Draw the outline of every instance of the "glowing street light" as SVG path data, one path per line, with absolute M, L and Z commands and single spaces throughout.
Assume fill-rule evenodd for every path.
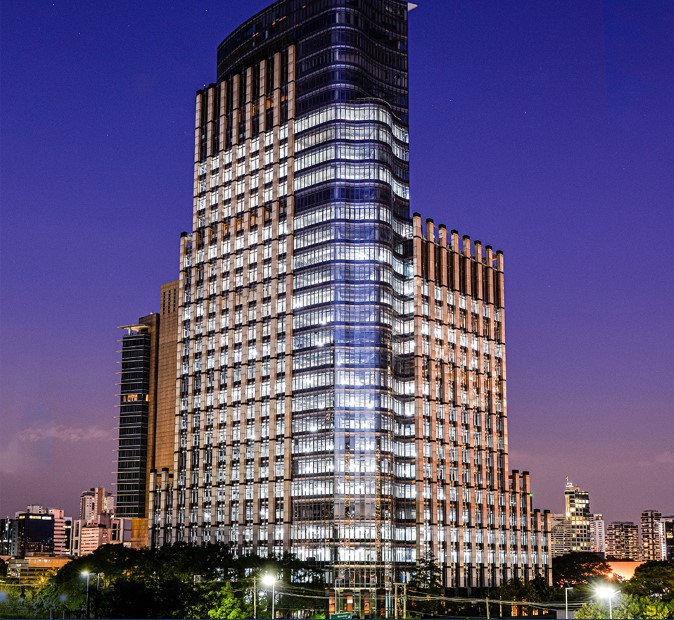
M 619 592 L 609 587 L 601 587 L 596 589 L 596 593 L 602 598 L 608 598 L 609 604 L 609 619 L 612 620 L 613 616 L 612 615 L 612 598 Z
M 85 614 L 85 618 L 89 618 L 89 581 L 90 573 L 87 571 L 82 571 L 81 576 L 86 578 L 86 601 Z
M 91 573 L 88 571 L 82 571 L 81 574 L 82 577 L 86 578 L 86 600 L 85 617 L 89 619 L 89 581 L 91 576 L 96 576 L 96 591 L 98 597 L 98 593 L 100 584 L 100 578 L 103 573 Z
M 569 590 L 573 590 L 573 587 L 566 587 L 564 588 L 565 592 L 565 618 L 567 619 L 569 618 L 568 601 L 568 592 Z
M 269 574 L 265 574 L 262 579 L 263 583 L 267 586 L 271 586 L 272 590 L 272 618 L 275 618 L 275 585 L 276 579 L 273 575 Z

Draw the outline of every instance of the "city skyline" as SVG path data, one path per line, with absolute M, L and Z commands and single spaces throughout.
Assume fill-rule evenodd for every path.
M 667 301 L 672 302 L 665 259 L 640 257 L 667 246 L 667 197 L 672 152 L 665 122 L 656 140 L 656 119 L 669 113 L 665 54 L 641 78 L 640 92 L 627 64 L 624 27 L 633 19 L 629 4 L 607 3 L 602 17 L 591 8 L 572 5 L 588 30 L 576 32 L 572 14 L 560 5 L 512 5 L 510 37 L 497 29 L 504 7 L 486 2 L 481 9 L 428 1 L 410 15 L 412 209 L 506 252 L 511 466 L 532 470 L 536 506 L 558 511 L 565 474 L 592 492 L 593 508 L 612 520 L 633 520 L 646 508 L 674 513 L 672 491 L 662 483 L 674 467 L 671 449 L 671 384 L 667 385 Z M 64 477 L 72 477 L 74 489 L 111 485 L 113 467 L 117 326 L 159 309 L 159 285 L 173 278 L 178 266 L 176 243 L 180 230 L 189 230 L 193 113 L 194 77 L 212 73 L 212 50 L 232 28 L 268 3 L 261 0 L 212 17 L 213 5 L 198 16 L 178 13 L 175 21 L 144 41 L 138 33 L 152 18 L 148 7 L 132 14 L 128 3 L 100 20 L 94 10 L 59 6 L 3 9 L 2 122 L 2 321 L 5 334 L 2 355 L 5 441 L 1 449 L 0 512 L 10 514 L 33 502 L 63 507 Z M 637 15 L 651 37 L 629 39 L 642 58 L 657 59 L 658 35 L 655 4 Z M 615 201 L 649 200 L 650 211 L 591 208 L 593 198 Z M 627 418 L 637 405 L 650 410 L 651 437 Z M 45 86 L 23 92 L 18 67 L 36 70 Z M 605 89 L 591 80 L 602 73 L 594 35 L 602 22 Z M 558 41 L 573 30 L 577 49 L 555 57 Z M 19 56 L 18 33 L 33 44 L 35 62 Z M 620 326 L 636 328 L 643 315 L 647 320 L 637 342 L 632 332 L 617 334 Z M 649 232 L 632 217 L 654 222 L 659 215 L 665 221 Z M 493 35 L 471 48 L 469 38 L 476 30 Z M 564 275 L 587 268 L 585 282 Z M 440 24 L 457 38 L 441 42 Z M 632 254 L 620 245 L 630 234 L 634 240 Z M 171 65 L 162 52 L 185 54 Z M 179 79 L 170 82 L 166 64 L 177 71 Z M 649 95 L 650 117 L 638 101 Z M 144 115 L 148 98 L 158 115 Z M 605 297 L 597 294 L 598 281 L 606 282 Z M 119 81 L 101 79 L 110 68 Z M 568 217 L 554 211 L 560 209 L 575 207 Z M 27 221 L 31 234 L 16 234 Z M 431 140 L 447 139 L 448 151 Z M 565 85 L 577 87 L 565 100 Z M 32 170 L 33 161 L 44 161 L 43 168 Z M 27 129 L 35 128 L 33 141 L 26 138 Z M 614 442 L 608 452 L 598 441 Z M 598 170 L 582 167 L 604 161 Z M 591 259 L 576 256 L 586 249 Z M 651 91 L 662 80 L 662 92 Z

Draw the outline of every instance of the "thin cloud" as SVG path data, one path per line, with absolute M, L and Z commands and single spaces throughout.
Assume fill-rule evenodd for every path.
M 22 441 L 32 443 L 39 442 L 45 440 L 53 440 L 66 443 L 76 443 L 84 441 L 97 440 L 107 440 L 113 437 L 112 430 L 98 426 L 80 427 L 68 427 L 61 425 L 53 425 L 44 427 L 30 427 L 25 429 L 18 434 L 18 438 Z
M 674 465 L 674 451 L 665 451 L 654 455 L 652 459 L 638 461 L 640 466 L 651 467 L 655 465 Z
M 658 454 L 655 458 L 655 462 L 661 464 L 674 464 L 674 451 L 668 451 Z

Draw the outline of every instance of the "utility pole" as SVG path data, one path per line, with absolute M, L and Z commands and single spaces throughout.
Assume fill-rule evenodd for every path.
M 486 616 L 487 620 L 490 620 L 489 603 L 489 601 L 488 594 L 485 599 L 486 605 Z
M 403 618 L 407 618 L 407 583 L 406 581 L 403 585 Z
M 399 604 L 398 595 L 398 585 L 399 585 L 396 581 L 394 584 L 394 619 L 397 620 L 398 618 L 398 602 Z

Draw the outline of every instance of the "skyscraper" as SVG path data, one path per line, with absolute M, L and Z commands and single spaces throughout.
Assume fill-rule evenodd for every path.
M 533 509 L 528 472 L 508 472 L 504 326 L 504 265 L 502 253 L 410 213 L 407 81 L 407 2 L 400 0 L 280 0 L 244 23 L 218 46 L 217 80 L 196 96 L 193 231 L 181 237 L 175 426 L 172 466 L 149 476 L 150 544 L 230 542 L 238 553 L 279 554 L 288 551 L 325 567 L 328 582 L 374 604 L 398 582 L 407 581 L 420 558 L 435 557 L 448 587 L 489 587 L 513 577 L 549 576 L 549 515 Z
M 664 560 L 666 555 L 665 530 L 661 512 L 656 510 L 646 510 L 641 513 L 641 536 L 642 558 L 645 561 Z
M 591 518 L 590 526 L 591 532 L 591 550 L 595 552 L 604 554 L 606 551 L 606 541 L 605 524 L 602 514 L 594 514 Z
M 120 516 L 142 518 L 146 516 L 147 483 L 147 456 L 152 435 L 148 430 L 152 413 L 156 405 L 156 360 L 158 348 L 159 318 L 156 313 L 140 318 L 137 324 L 122 326 L 126 333 L 121 340 L 121 358 L 119 420 L 119 437 L 117 483 L 117 512 Z
M 176 393 L 176 359 L 178 328 L 178 281 L 162 284 L 160 291 L 160 313 L 141 317 L 136 324 L 121 327 L 126 332 L 121 341 L 121 355 L 117 489 L 117 517 L 147 518 L 148 489 L 147 481 L 151 471 L 169 471 L 173 465 L 173 446 Z
M 592 551 L 592 524 L 593 516 L 590 511 L 590 506 L 589 493 L 574 485 L 567 480 L 564 493 L 565 503 L 565 517 L 569 531 L 568 537 L 569 543 L 569 552 L 582 552 Z
M 668 561 L 674 561 L 674 515 L 670 515 L 662 517 L 665 545 L 665 555 L 664 559 Z

